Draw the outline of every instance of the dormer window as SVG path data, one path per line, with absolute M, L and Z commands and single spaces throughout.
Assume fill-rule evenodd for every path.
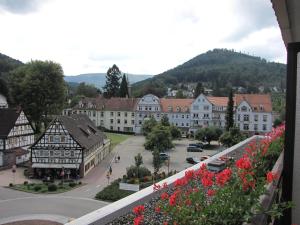
M 177 106 L 176 109 L 177 113 L 178 112 L 180 111 L 180 107 Z
M 241 109 L 241 111 L 246 112 L 247 111 L 247 107 L 246 106 L 242 106 Z
M 260 105 L 260 111 L 263 111 L 264 109 L 263 105 Z
M 168 106 L 168 111 L 171 112 L 172 110 L 172 106 Z

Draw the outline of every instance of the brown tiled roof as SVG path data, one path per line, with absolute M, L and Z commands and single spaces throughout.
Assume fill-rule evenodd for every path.
M 222 106 L 227 106 L 228 102 L 228 97 L 217 97 L 207 96 L 207 98 L 213 105 Z
M 137 103 L 139 99 L 135 98 L 122 98 L 114 97 L 109 99 L 105 99 L 103 96 L 99 96 L 95 98 L 90 98 L 84 97 L 86 98 L 81 99 L 82 105 L 81 107 L 78 103 L 74 108 L 75 109 L 83 110 L 86 109 L 104 110 L 119 111 L 134 111 Z
M 21 110 L 18 110 L 10 108 L 0 108 L 0 137 L 7 137 L 12 128 L 14 127 L 15 123 L 21 112 Z
M 78 103 L 74 108 L 75 109 L 91 109 L 102 110 L 104 108 L 106 100 L 102 95 L 100 95 L 94 98 L 85 97 L 80 100 L 82 102 L 82 106 L 81 107 Z M 92 103 L 92 107 L 89 106 L 89 103 Z
M 139 99 L 135 98 L 109 98 L 111 99 L 107 99 L 105 105 L 105 110 L 116 111 L 134 111 L 137 103 Z
M 269 94 L 236 94 L 235 97 L 234 102 L 235 100 L 235 105 L 238 106 L 242 101 L 246 101 L 251 107 L 253 111 L 260 112 L 272 112 L 272 105 L 271 98 Z M 261 110 L 261 106 L 263 107 Z
M 161 98 L 160 101 L 162 109 L 162 112 L 170 112 L 169 107 L 170 105 L 171 107 L 171 112 L 178 112 L 177 109 L 178 106 L 180 108 L 180 112 L 189 112 L 190 107 L 194 99 L 171 99 Z

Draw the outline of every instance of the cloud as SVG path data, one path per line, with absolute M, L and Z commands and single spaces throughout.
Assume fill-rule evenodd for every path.
M 234 42 L 242 39 L 246 37 L 253 32 L 256 31 L 273 26 L 278 26 L 275 16 L 274 11 L 270 10 L 271 6 L 271 1 L 258 0 L 244 1 L 238 0 L 234 0 L 234 2 L 232 5 L 232 12 L 235 20 L 238 22 L 236 27 L 232 27 L 233 33 L 224 39 L 226 41 Z
M 37 10 L 42 3 L 45 3 L 45 0 L 41 1 L 43 0 L 0 0 L 0 10 L 5 11 L 16 14 L 25 14 L 33 12 Z

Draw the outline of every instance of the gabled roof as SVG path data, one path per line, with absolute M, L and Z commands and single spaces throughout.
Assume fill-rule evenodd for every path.
M 57 120 L 61 122 L 61 123 L 67 130 L 80 146 L 86 149 L 88 149 L 100 142 L 102 144 L 104 143 L 104 139 L 106 139 L 107 138 L 105 134 L 98 129 L 88 117 L 89 116 L 83 115 L 72 115 L 70 116 L 61 116 L 57 117 Z
M 235 94 L 235 99 L 234 97 L 235 105 L 238 106 L 242 103 L 240 102 L 246 101 L 251 107 L 253 111 L 258 112 L 272 112 L 272 105 L 271 98 L 269 94 Z
M 194 100 L 195 99 L 171 99 L 161 98 L 160 101 L 162 109 L 162 112 L 178 112 L 177 109 L 178 106 L 180 109 L 179 113 L 180 112 L 189 112 L 191 105 Z M 170 107 L 172 108 L 169 108 Z
M 105 105 L 105 102 L 108 100 L 101 95 L 98 96 L 94 98 L 85 97 L 80 100 L 78 104 L 73 108 L 75 109 L 93 109 L 100 110 L 104 109 Z M 80 104 L 81 102 L 81 106 Z M 90 107 L 91 106 L 93 107 Z
M 6 138 L 15 124 L 21 112 L 21 110 L 18 110 L 10 108 L 0 108 L 0 137 L 2 137 Z
M 137 103 L 139 99 L 135 98 L 111 98 L 106 100 L 105 107 L 106 110 L 117 111 L 134 111 Z
M 207 98 L 213 105 L 220 106 L 227 106 L 228 102 L 228 97 L 217 97 L 207 96 Z

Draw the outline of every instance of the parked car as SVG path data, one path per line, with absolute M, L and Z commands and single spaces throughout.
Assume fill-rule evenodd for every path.
M 201 155 L 200 160 L 203 161 L 207 159 L 211 157 L 209 156 L 202 156 Z
M 161 153 L 159 154 L 160 160 L 168 160 L 170 156 L 168 154 L 164 153 Z
M 187 148 L 187 152 L 203 152 L 203 149 L 200 148 L 195 146 L 188 146 Z
M 186 161 L 191 164 L 196 164 L 200 162 L 199 158 L 193 157 L 188 157 L 187 156 Z
M 218 173 L 225 169 L 226 167 L 226 163 L 223 161 L 219 160 L 215 160 L 215 161 L 208 163 L 207 166 L 208 170 L 212 172 Z
M 202 149 L 204 146 L 202 143 L 190 143 L 189 146 L 194 146 Z

